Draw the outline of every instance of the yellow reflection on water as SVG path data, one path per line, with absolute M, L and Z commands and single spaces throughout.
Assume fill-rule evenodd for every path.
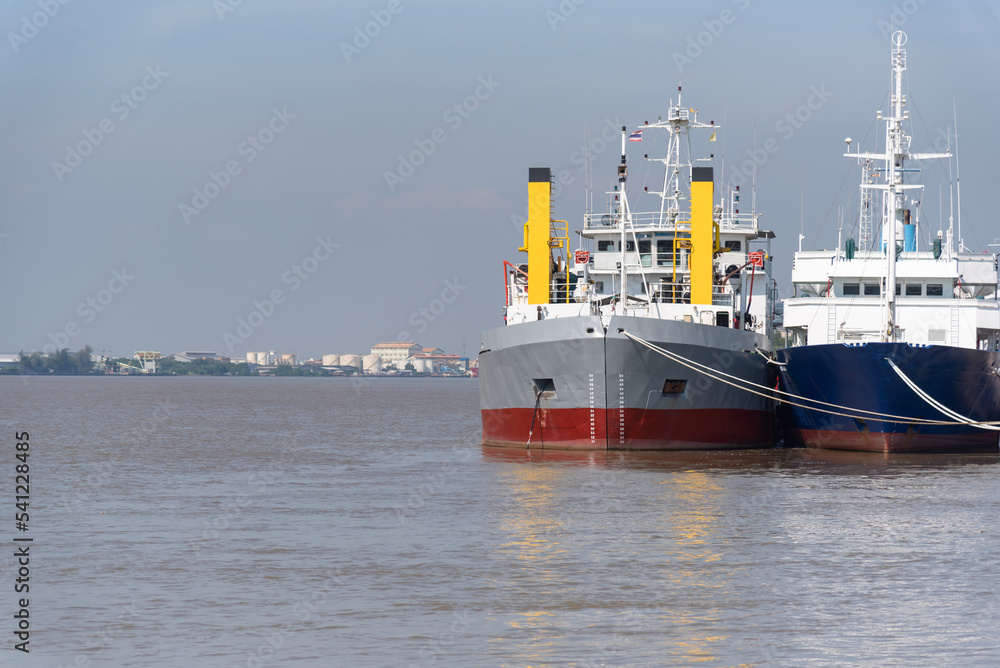
M 502 545 L 502 550 L 513 555 L 517 560 L 534 563 L 536 574 L 558 575 L 540 567 L 565 552 L 557 538 L 561 529 L 562 518 L 556 516 L 554 511 L 556 507 L 552 484 L 564 476 L 558 470 L 539 467 L 519 467 L 509 476 L 512 484 L 508 500 L 512 502 L 504 507 L 504 514 L 500 526 L 511 538 Z
M 694 629 L 709 627 L 720 620 L 720 606 L 712 602 L 725 595 L 728 580 L 719 580 L 719 571 L 706 566 L 719 561 L 722 555 L 716 550 L 725 543 L 718 531 L 717 525 L 722 506 L 723 489 L 704 471 L 683 471 L 671 475 L 662 483 L 667 486 L 662 497 L 665 520 L 673 537 L 664 553 L 667 579 L 673 587 L 681 591 L 694 589 L 695 595 L 705 604 L 694 610 L 690 604 L 665 611 L 662 617 L 675 631 L 667 636 L 678 639 L 669 642 L 675 647 L 669 653 L 688 663 L 716 662 L 717 656 L 713 651 L 727 636 L 693 634 Z
M 603 609 L 622 618 L 621 637 L 599 639 L 612 648 L 634 634 L 647 637 L 652 632 L 667 663 L 696 664 L 719 661 L 718 653 L 727 637 L 717 632 L 732 576 L 718 567 L 728 540 L 719 530 L 719 519 L 727 505 L 725 489 L 716 483 L 710 472 L 691 470 L 661 471 L 660 522 L 643 526 L 644 533 L 660 535 L 650 548 L 662 550 L 661 567 L 635 573 L 635 583 L 649 592 L 634 599 L 633 609 Z M 513 463 L 501 474 L 505 488 L 502 507 L 497 509 L 499 528 L 507 538 L 499 543 L 507 561 L 501 586 L 519 592 L 502 615 L 507 618 L 506 630 L 492 639 L 516 665 L 542 664 L 565 652 L 567 630 L 580 622 L 580 607 L 557 601 L 568 580 L 580 578 L 579 564 L 566 564 L 567 542 L 573 541 L 573 531 L 586 513 L 603 511 L 573 504 L 568 499 L 579 498 L 581 479 L 579 468 Z M 597 469 L 603 484 L 611 484 L 614 463 L 592 460 L 583 467 Z M 583 604 L 583 610 L 600 608 L 592 593 Z M 552 607 L 543 607 L 548 595 L 554 594 Z M 509 568 L 520 562 L 525 569 Z M 614 663 L 613 652 L 606 657 Z
M 716 523 L 721 510 L 720 497 L 723 490 L 703 471 L 686 471 L 672 475 L 663 484 L 673 486 L 665 493 L 664 502 L 667 510 L 666 519 L 678 539 L 668 553 L 677 561 L 692 563 L 696 566 L 716 561 L 721 557 L 713 548 L 718 545 Z M 703 570 L 692 568 L 683 572 L 692 575 L 704 576 Z
M 557 648 L 562 636 L 551 631 L 558 626 L 558 611 L 535 609 L 546 595 L 559 588 L 567 575 L 559 566 L 560 560 L 567 550 L 560 544 L 560 536 L 565 533 L 565 516 L 560 512 L 566 503 L 557 498 L 556 490 L 564 488 L 569 477 L 563 468 L 516 465 L 502 474 L 507 487 L 500 513 L 499 527 L 509 539 L 500 544 L 500 551 L 509 561 L 500 568 L 506 581 L 500 587 L 515 589 L 524 588 L 528 594 L 512 603 L 518 609 L 505 611 L 514 615 L 507 622 L 508 630 L 515 633 L 510 637 L 506 632 L 492 639 L 491 643 L 500 645 L 503 649 L 499 654 L 510 657 L 516 666 L 543 662 L 545 654 Z

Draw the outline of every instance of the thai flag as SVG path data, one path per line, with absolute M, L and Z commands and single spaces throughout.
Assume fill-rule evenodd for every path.
M 640 131 L 636 131 L 629 135 L 628 139 L 631 141 L 642 142 L 642 130 L 638 130 Z

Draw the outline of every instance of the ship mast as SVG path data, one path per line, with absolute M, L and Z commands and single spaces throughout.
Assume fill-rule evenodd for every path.
M 658 158 L 645 155 L 646 161 L 663 163 L 664 170 L 662 191 L 647 190 L 648 194 L 660 196 L 661 200 L 658 225 L 664 226 L 675 224 L 682 209 L 681 202 L 689 199 L 691 171 L 694 160 L 691 155 L 690 128 L 709 129 L 715 131 L 722 127 L 713 122 L 707 123 L 697 121 L 697 112 L 683 107 L 681 101 L 681 87 L 678 87 L 678 96 L 676 104 L 671 101 L 666 122 L 661 117 L 654 123 L 647 123 L 639 127 L 639 130 L 664 129 L 668 131 L 668 146 L 666 157 Z M 685 142 L 682 150 L 682 141 Z
M 873 238 L 872 201 L 870 190 L 866 186 L 873 182 L 872 171 L 872 163 L 869 159 L 861 162 L 862 168 L 862 178 L 860 212 L 859 239 L 859 248 L 863 251 L 868 251 L 877 250 Z
M 908 144 L 910 138 L 903 133 L 904 108 L 905 102 L 902 90 L 903 73 L 906 68 L 905 50 L 901 47 L 906 43 L 905 33 L 898 31 L 893 35 L 892 65 L 893 71 L 892 112 L 886 123 L 886 171 L 889 188 L 888 195 L 885 199 L 885 209 L 883 217 L 883 238 L 886 257 L 886 278 L 883 293 L 883 321 L 885 328 L 882 335 L 882 342 L 895 342 L 895 308 L 896 244 L 902 230 L 904 197 L 902 185 L 903 173 L 903 161 L 906 157 L 904 143 Z
M 885 153 L 845 153 L 847 157 L 855 158 L 863 165 L 862 201 L 864 206 L 867 189 L 884 190 L 882 218 L 882 237 L 886 263 L 885 278 L 881 299 L 884 328 L 880 337 L 883 342 L 894 342 L 896 337 L 895 310 L 895 297 L 897 240 L 903 240 L 905 246 L 904 224 L 910 224 L 905 207 L 905 190 L 921 190 L 923 185 L 903 184 L 904 172 L 918 170 L 904 168 L 904 161 L 951 157 L 951 153 L 909 153 L 911 138 L 903 129 L 903 123 L 909 119 L 908 112 L 904 110 L 906 99 L 903 93 L 903 75 L 906 69 L 905 33 L 898 31 L 892 35 L 892 91 L 890 116 L 884 116 L 880 110 L 877 114 L 877 119 L 886 121 Z M 882 160 L 884 165 L 885 184 L 865 183 L 872 167 L 865 163 L 870 160 Z
M 622 126 L 621 145 L 621 162 L 618 168 L 619 217 L 620 237 L 620 301 L 623 315 L 627 315 L 627 302 L 628 298 L 627 283 L 627 260 L 626 249 L 627 245 L 626 230 L 626 224 L 627 220 L 626 213 L 627 208 L 626 191 L 627 167 L 626 148 L 626 126 Z

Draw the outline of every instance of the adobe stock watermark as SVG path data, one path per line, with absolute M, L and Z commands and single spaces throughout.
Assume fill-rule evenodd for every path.
M 426 306 L 422 306 L 415 310 L 408 318 L 408 323 L 415 328 L 418 335 L 426 331 L 430 323 L 432 323 L 446 311 L 449 305 L 455 302 L 468 287 L 460 283 L 458 277 L 451 280 L 445 280 L 444 285 L 439 298 L 432 299 Z M 409 341 L 411 333 L 404 331 L 399 334 L 398 341 Z
M 815 112 L 820 110 L 834 94 L 823 84 L 818 87 L 814 85 L 810 87 L 810 94 L 804 104 L 798 106 L 792 111 L 787 113 L 774 124 L 774 131 L 779 134 L 783 140 L 788 141 L 811 120 Z M 748 158 L 738 165 L 731 174 L 729 181 L 731 185 L 738 186 L 742 185 L 751 178 L 756 168 L 765 165 L 771 157 L 780 151 L 782 145 L 774 135 L 768 137 L 761 143 L 760 147 L 746 150 Z
M 268 486 L 277 483 L 278 472 L 270 470 L 248 473 L 247 484 L 257 488 L 249 491 L 254 493 L 241 492 L 219 506 L 219 513 L 210 519 L 202 519 L 202 529 L 197 538 L 188 541 L 189 546 L 193 547 L 196 554 L 200 554 L 201 544 L 219 538 L 220 532 L 226 530 L 235 524 L 237 520 L 242 518 L 245 510 L 260 502 L 260 495 L 266 490 Z
M 106 287 L 99 290 L 93 295 L 80 302 L 75 312 L 83 319 L 83 324 L 90 324 L 95 320 L 98 314 L 102 312 L 135 280 L 135 276 L 128 274 L 126 268 L 122 267 L 120 271 L 112 269 L 112 276 Z M 70 340 L 82 334 L 80 324 L 75 320 L 68 320 L 61 330 L 54 333 L 49 332 L 48 337 L 51 341 L 43 347 L 43 353 L 50 354 L 69 347 Z
M 622 123 L 619 117 L 612 119 L 606 117 L 600 133 L 582 144 L 569 155 L 569 164 L 577 167 L 577 171 L 581 173 L 585 171 L 591 159 L 602 154 L 610 147 L 617 147 L 622 127 Z M 570 170 L 563 168 L 551 171 L 554 176 L 552 187 L 552 199 L 556 200 L 560 197 L 564 190 L 575 182 L 575 178 Z M 524 205 L 523 214 L 511 213 L 510 218 L 512 223 L 520 227 L 529 217 L 527 196 Z
M 373 10 L 370 13 L 373 19 L 362 26 L 355 26 L 352 42 L 341 41 L 339 45 L 347 63 L 351 63 L 354 56 L 360 55 L 362 51 L 390 25 L 394 17 L 400 14 L 404 9 L 401 0 L 389 0 L 385 9 Z
M 586 662 L 581 664 L 581 668 L 598 668 L 602 666 L 613 665 L 623 665 L 624 655 L 628 646 L 623 635 L 619 633 L 614 633 L 606 642 L 602 642 L 593 655 L 588 656 Z
M 243 2 L 243 0 L 213 0 L 213 8 L 215 11 L 220 22 L 225 20 L 226 15 L 235 11 Z
M 891 10 L 888 20 L 884 19 L 880 19 L 875 23 L 884 39 L 889 39 L 890 35 L 896 30 L 900 29 L 904 25 L 918 12 L 922 5 L 926 4 L 927 0 L 906 0 L 900 4 L 893 4 Z
M 437 664 L 439 658 L 452 652 L 457 639 L 468 631 L 477 615 L 468 609 L 453 613 L 451 624 L 447 628 L 448 630 L 428 639 L 425 646 L 419 650 L 420 660 L 428 662 L 424 665 L 429 667 Z M 421 663 L 410 663 L 407 668 L 420 668 Z
M 134 598 L 129 605 L 121 604 L 123 612 L 117 616 L 117 623 L 108 623 L 100 634 L 93 636 L 93 643 L 95 649 L 84 650 L 93 654 L 93 658 L 96 659 L 113 646 L 114 642 L 130 628 L 134 626 L 140 611 Z M 76 654 L 72 664 L 59 664 L 58 668 L 91 668 L 95 665 L 87 654 Z
M 691 384 L 691 388 L 683 394 L 683 401 L 687 404 L 691 404 L 711 389 L 719 378 L 713 373 L 700 372 Z M 713 353 L 714 362 L 708 365 L 713 372 L 727 373 L 731 370 L 735 360 L 732 352 L 725 350 Z M 733 352 L 740 350 L 741 346 L 735 344 L 732 348 Z
M 953 145 L 957 144 L 957 141 L 961 136 L 951 128 L 942 128 L 938 127 L 936 136 L 931 141 L 932 149 L 925 152 L 932 152 L 943 153 L 951 150 Z
M 282 479 L 291 475 L 291 465 L 296 463 L 300 454 L 302 439 L 294 438 L 290 434 L 288 439 L 284 441 L 278 450 L 279 458 L 276 462 L 270 463 L 268 469 L 252 472 L 247 475 L 246 486 L 254 488 L 239 492 L 229 500 L 220 504 L 218 513 L 210 519 L 202 519 L 202 530 L 198 536 L 187 542 L 193 548 L 196 554 L 200 554 L 202 545 L 219 538 L 221 532 L 228 529 L 244 516 L 244 511 L 259 503 L 269 484 L 273 491 Z
M 390 191 L 394 193 L 398 186 L 415 173 L 416 169 L 425 163 L 428 158 L 436 152 L 438 145 L 447 142 L 448 135 L 444 128 L 439 127 L 432 130 L 427 138 L 414 140 L 416 148 L 407 155 L 399 154 L 399 162 L 395 171 L 385 171 L 384 176 Z M 452 132 L 457 131 L 485 101 L 503 84 L 493 79 L 493 74 L 478 77 L 478 84 L 471 95 L 443 110 L 442 119 Z
M 71 0 L 38 0 L 37 5 L 40 10 L 29 15 L 22 16 L 20 30 L 16 32 L 8 32 L 8 40 L 15 54 L 19 53 L 21 47 L 28 44 L 30 40 L 37 36 L 44 27 L 60 13 L 62 7 L 68 5 Z
M 245 652 L 245 661 L 232 664 L 232 668 L 260 668 L 266 663 L 273 660 L 276 653 L 284 647 L 285 638 L 295 633 L 298 629 L 293 620 L 284 623 L 272 633 L 261 638 L 262 642 L 255 648 Z M 310 621 L 314 613 L 318 613 L 334 591 L 345 584 L 345 580 L 342 576 L 331 571 L 327 571 L 324 575 L 325 579 L 309 596 L 298 601 L 292 608 L 292 613 L 301 617 L 296 618 L 300 625 Z
M 89 465 L 94 472 L 85 477 L 77 477 L 73 486 L 63 486 L 56 493 L 68 512 L 82 512 L 91 507 L 95 499 L 104 497 L 105 489 L 111 482 L 113 477 L 123 465 L 129 465 L 136 460 L 134 456 L 143 445 L 148 446 L 156 435 L 176 411 L 178 407 L 169 401 L 155 400 L 156 406 L 145 420 L 115 431 L 110 445 L 114 446 L 111 452 L 103 462 L 92 461 Z
M 90 155 L 116 128 L 115 121 L 110 117 L 103 117 L 95 128 L 82 130 L 83 138 L 74 145 L 66 145 L 65 162 L 53 161 L 52 168 L 57 179 L 61 183 L 66 175 L 71 173 L 82 164 L 84 159 Z M 164 72 L 158 66 L 146 66 L 144 76 L 138 84 L 112 101 L 109 109 L 119 122 L 125 121 L 140 104 L 147 99 L 150 93 L 158 88 L 169 75 L 169 72 Z
M 693 64 L 725 31 L 725 27 L 734 23 L 738 15 L 728 8 L 720 12 L 718 18 L 703 21 L 702 25 L 706 28 L 693 37 L 688 35 L 687 44 L 683 54 L 676 51 L 671 55 L 679 73 L 683 73 L 685 66 Z M 730 0 L 741 12 L 746 10 L 750 5 L 750 0 Z
M 428 500 L 443 490 L 452 477 L 462 470 L 457 464 L 464 464 L 470 462 L 473 454 L 471 447 L 455 445 L 452 449 L 452 453 L 457 455 L 453 461 L 442 464 L 437 473 L 425 475 L 425 482 L 408 494 L 406 504 L 395 504 L 393 508 L 401 526 L 405 525 L 408 516 L 424 508 Z
M 407 322 L 416 329 L 417 334 L 421 334 L 438 318 L 447 310 L 448 306 L 454 303 L 468 287 L 460 283 L 459 278 L 457 277 L 452 280 L 444 280 L 440 297 L 432 299 L 426 306 L 421 306 L 411 313 Z M 362 390 L 370 386 L 372 381 L 363 375 L 351 375 L 350 382 L 355 394 L 361 394 Z M 412 336 L 411 332 L 403 330 L 398 333 L 396 341 L 410 341 Z
M 136 618 L 139 616 L 139 609 L 134 598 L 129 605 L 122 604 L 123 611 L 117 618 L 117 623 L 109 623 L 96 638 L 97 644 L 97 655 L 99 656 L 113 647 L 114 642 L 130 628 L 134 627 Z
M 237 318 L 235 333 L 224 332 L 223 339 L 230 354 L 234 352 L 235 346 L 246 342 L 276 311 L 277 307 L 285 303 L 287 296 L 281 288 L 275 288 L 262 300 L 253 300 L 253 308 L 245 317 L 241 316 Z M 334 252 L 341 245 L 330 241 L 330 234 L 325 238 L 317 236 L 317 243 L 312 252 L 299 262 L 294 264 L 281 275 L 282 284 L 290 286 L 289 292 L 295 292 L 317 271 L 320 265 L 331 257 Z
M 574 14 L 578 7 L 584 4 L 587 0 L 561 0 L 557 8 L 558 11 L 546 10 L 545 17 L 549 24 L 552 31 L 555 32 L 560 24 L 566 22 L 570 16 Z
M 190 224 L 193 217 L 200 215 L 231 183 L 233 178 L 242 173 L 244 165 L 250 164 L 275 140 L 276 136 L 285 131 L 296 115 L 289 113 L 286 106 L 280 110 L 274 107 L 270 118 L 264 126 L 255 133 L 248 135 L 235 149 L 236 154 L 243 158 L 243 162 L 235 158 L 228 160 L 219 171 L 209 171 L 207 180 L 203 186 L 194 188 L 191 203 L 183 202 L 179 204 L 179 212 L 186 225 Z

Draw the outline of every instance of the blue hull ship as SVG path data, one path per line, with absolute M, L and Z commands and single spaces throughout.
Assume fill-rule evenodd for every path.
M 909 181 L 920 173 L 919 160 L 950 159 L 952 154 L 912 152 L 904 77 L 906 67 L 905 34 L 893 34 L 891 56 L 893 77 L 889 109 L 876 117 L 886 125 L 883 137 L 875 141 L 881 152 L 850 151 L 852 140 L 846 138 L 847 154 L 861 166 L 860 206 L 857 215 L 858 244 L 850 237 L 835 250 L 795 252 L 792 276 L 796 294 L 784 302 L 784 326 L 790 346 L 777 352 L 786 443 L 818 448 L 892 452 L 967 451 L 998 450 L 1000 400 L 1000 304 L 997 300 L 997 257 L 991 253 L 971 253 L 961 241 L 961 219 L 950 214 L 928 224 L 926 210 L 946 210 L 944 201 L 923 208 L 922 185 Z
M 777 351 L 782 389 L 805 400 L 791 398 L 781 406 L 786 444 L 816 448 L 885 452 L 965 452 L 998 450 L 998 431 L 990 423 L 1000 412 L 1000 353 L 951 347 L 872 342 L 858 345 L 837 344 L 804 346 Z

